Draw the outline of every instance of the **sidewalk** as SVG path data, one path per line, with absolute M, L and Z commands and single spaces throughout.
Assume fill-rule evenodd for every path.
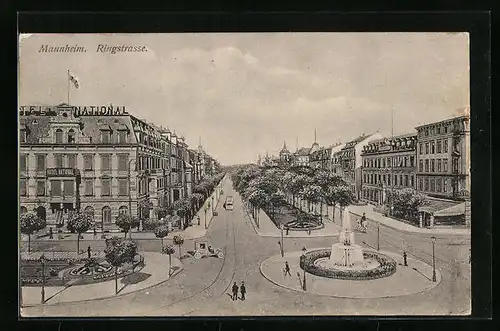
M 252 226 L 255 232 L 259 235 L 265 237 L 274 237 L 281 238 L 281 230 L 275 226 L 275 224 L 271 221 L 269 217 L 265 212 L 261 210 L 259 214 L 259 227 L 256 226 L 255 221 L 251 217 L 249 213 L 245 209 L 245 217 Z M 324 228 L 317 230 L 312 230 L 310 236 L 307 231 L 296 231 L 290 230 L 287 236 L 285 229 L 283 232 L 283 237 L 299 238 L 322 237 L 332 237 L 338 235 L 340 232 L 340 226 L 337 225 L 326 219 L 324 221 Z
M 207 211 L 206 220 L 206 230 L 205 227 L 205 214 L 202 207 L 194 216 L 191 222 L 192 225 L 184 230 L 171 231 L 164 239 L 168 240 L 172 240 L 174 236 L 181 235 L 186 240 L 197 239 L 205 236 L 213 217 L 212 208 Z M 36 238 L 36 234 L 32 235 L 31 241 L 39 242 L 48 241 L 52 242 L 60 240 L 63 241 L 77 241 L 77 234 L 69 233 L 64 233 L 62 239 L 58 239 L 58 233 L 53 233 L 53 239 L 50 240 L 48 236 L 41 238 Z M 155 235 L 153 231 L 147 232 L 139 232 L 135 228 L 131 234 L 132 240 L 145 240 L 158 239 Z M 91 231 L 90 231 L 82 234 L 83 238 L 81 241 L 88 240 L 100 240 L 102 233 L 98 232 L 96 238 Z M 215 192 L 212 195 L 208 197 L 207 201 L 211 201 L 211 197 L 214 196 L 215 205 L 214 209 L 216 212 L 220 204 L 220 199 L 224 196 L 219 196 L 218 201 L 215 197 Z M 107 237 L 117 236 L 118 237 L 124 237 L 124 232 L 112 232 L 110 233 L 106 233 Z M 21 242 L 28 242 L 28 236 L 21 233 Z M 200 218 L 200 225 L 198 225 L 197 214 Z M 129 238 L 129 232 L 126 237 Z
M 168 255 L 158 253 L 146 252 L 141 252 L 145 260 L 145 265 L 143 269 L 132 275 L 129 275 L 119 279 L 118 283 L 119 295 L 125 294 L 151 287 L 166 281 L 180 272 L 183 268 L 180 260 L 172 256 L 172 262 L 173 274 L 169 277 L 168 272 L 169 260 Z M 104 282 L 85 285 L 78 285 L 66 287 L 45 287 L 46 305 L 68 302 L 83 301 L 101 299 L 111 297 L 115 297 L 115 281 L 114 279 Z M 41 304 L 41 287 L 37 286 L 32 286 L 28 287 L 22 287 L 22 301 L 24 307 L 32 306 Z
M 416 233 L 434 235 L 438 234 L 447 235 L 454 235 L 471 236 L 470 228 L 456 228 L 448 227 L 420 228 L 382 215 L 380 213 L 373 211 L 373 207 L 369 205 L 363 206 L 355 206 L 353 205 L 349 207 L 351 214 L 360 219 L 364 212 L 368 220 L 368 221 L 377 222 L 386 226 L 403 232 L 410 233 Z

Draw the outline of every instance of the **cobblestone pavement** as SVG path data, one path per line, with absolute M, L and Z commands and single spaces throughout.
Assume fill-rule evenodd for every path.
M 282 288 L 272 283 L 260 274 L 259 267 L 264 260 L 279 253 L 278 239 L 257 235 L 245 215 L 240 198 L 232 189 L 231 182 L 227 181 L 224 186 L 225 194 L 235 196 L 235 207 L 233 211 L 220 210 L 219 216 L 215 217 L 205 237 L 215 247 L 225 247 L 225 259 L 209 258 L 198 260 L 191 259 L 183 260 L 184 271 L 169 281 L 149 289 L 142 290 L 115 298 L 79 303 L 70 303 L 53 306 L 26 308 L 29 315 L 56 316 L 123 316 L 138 315 L 145 316 L 270 315 L 348 315 L 369 314 L 373 315 L 428 314 L 466 314 L 470 309 L 470 265 L 468 261 L 470 242 L 468 237 L 451 235 L 438 237 L 435 246 L 436 267 L 441 271 L 442 280 L 438 286 L 426 292 L 393 298 L 359 299 L 331 298 Z M 381 250 L 401 254 L 404 247 L 410 259 L 417 259 L 432 265 L 432 244 L 428 235 L 419 233 L 404 233 L 388 227 L 380 227 L 379 231 L 374 227 L 369 227 L 367 233 L 357 233 L 356 242 L 366 247 L 376 248 L 378 242 Z M 328 247 L 338 240 L 331 237 L 316 237 L 312 238 L 285 238 L 285 251 L 299 251 L 304 247 Z M 247 300 L 232 301 L 229 295 L 230 287 L 235 280 L 239 284 L 244 280 L 247 290 Z M 142 250 L 158 251 L 160 246 L 159 240 L 137 240 Z M 192 247 L 192 241 L 186 241 L 183 247 Z

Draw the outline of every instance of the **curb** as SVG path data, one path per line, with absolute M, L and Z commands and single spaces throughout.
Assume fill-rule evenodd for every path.
M 377 221 L 367 217 L 368 220 L 374 223 L 379 223 L 384 226 L 404 233 L 409 234 L 427 234 L 437 236 L 435 235 L 450 236 L 448 235 L 462 236 L 466 237 L 472 235 L 469 233 L 454 233 L 452 232 L 448 233 L 444 233 L 435 228 L 436 232 L 428 232 L 417 230 L 405 230 L 386 224 L 387 223 Z M 363 216 L 355 212 L 349 211 L 351 214 L 359 217 Z M 415 229 L 419 229 L 421 228 L 417 228 Z M 400 221 L 395 221 L 398 222 Z M 431 231 L 433 230 L 428 230 Z
M 125 293 L 120 293 L 115 295 L 96 298 L 94 299 L 89 299 L 70 301 L 58 302 L 54 303 L 34 304 L 29 304 L 20 306 L 21 309 L 24 308 L 42 307 L 51 306 L 55 306 L 63 304 L 70 304 L 87 302 L 115 298 L 131 294 L 157 286 L 163 284 L 176 276 L 181 273 L 185 269 L 181 261 L 180 265 L 180 269 L 176 270 L 169 278 L 152 285 L 133 291 Z
M 288 290 L 292 290 L 296 292 L 301 292 L 305 294 L 320 296 L 325 297 L 341 298 L 346 299 L 380 299 L 401 297 L 405 296 L 414 295 L 430 291 L 437 287 L 441 283 L 442 279 L 442 275 L 438 268 L 436 268 L 436 275 L 438 280 L 435 285 L 427 289 L 425 289 L 412 293 L 397 295 L 391 295 L 372 297 L 359 297 L 345 296 L 325 294 L 318 293 L 314 293 L 295 288 L 285 285 L 278 283 L 267 276 L 265 274 L 262 269 L 263 264 L 268 260 L 274 257 L 278 257 L 281 255 L 274 255 L 265 260 L 260 263 L 259 270 L 262 276 L 270 282 L 277 286 Z M 392 257 L 395 253 L 384 251 L 380 251 L 379 253 L 388 255 Z M 302 253 L 299 251 L 291 252 L 292 253 Z M 421 260 L 422 263 L 427 264 Z M 314 248 L 317 249 L 322 249 L 320 248 Z M 415 259 L 413 260 L 419 261 Z M 359 281 L 362 282 L 363 280 Z

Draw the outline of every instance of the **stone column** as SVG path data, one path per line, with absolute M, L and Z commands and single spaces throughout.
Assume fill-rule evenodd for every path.
M 430 218 L 430 227 L 432 228 L 434 225 L 434 215 L 431 215 Z
M 423 214 L 421 213 L 419 213 L 419 227 L 422 228 L 423 226 Z

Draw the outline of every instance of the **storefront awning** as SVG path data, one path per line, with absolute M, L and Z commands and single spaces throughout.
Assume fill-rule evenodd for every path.
M 462 203 L 451 201 L 434 200 L 430 200 L 429 204 L 426 205 L 419 208 L 419 212 L 423 212 L 431 214 L 435 216 L 444 216 L 461 215 L 457 213 L 459 209 L 455 206 L 462 205 Z M 465 207 L 464 203 L 462 209 L 463 209 L 462 214 L 465 210 Z M 454 214 L 448 214 L 452 212 Z
M 435 212 L 434 215 L 435 216 L 441 217 L 446 216 L 455 216 L 464 215 L 465 213 L 465 202 L 463 203 L 457 204 L 448 208 Z

